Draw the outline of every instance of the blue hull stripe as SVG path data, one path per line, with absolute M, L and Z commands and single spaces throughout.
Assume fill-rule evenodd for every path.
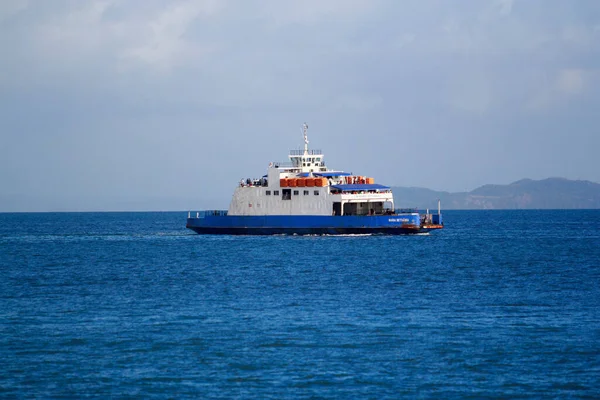
M 192 230 L 199 234 L 214 234 L 237 235 L 339 235 L 362 234 L 402 235 L 426 233 L 432 229 L 422 229 L 386 228 L 224 228 L 202 227 L 188 227 Z
M 198 233 L 225 234 L 258 234 L 263 235 L 278 234 L 404 234 L 427 232 L 431 229 L 422 229 L 408 228 L 402 225 L 420 226 L 420 219 L 418 214 L 407 214 L 403 215 L 369 216 L 208 216 L 201 218 L 188 218 L 186 227 Z

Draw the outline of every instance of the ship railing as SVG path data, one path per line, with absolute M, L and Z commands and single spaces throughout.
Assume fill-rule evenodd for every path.
M 421 224 L 424 225 L 432 225 L 430 224 L 439 225 L 443 225 L 442 218 L 441 214 L 426 213 L 421 215 Z
M 188 218 L 204 218 L 210 216 L 227 216 L 229 211 L 225 210 L 204 210 L 202 211 L 198 211 L 194 213 L 190 211 L 188 213 Z
M 300 156 L 305 154 L 304 151 L 305 150 L 290 150 L 289 155 L 296 156 Z M 307 154 L 315 156 L 322 155 L 322 151 L 320 150 L 308 150 Z
M 432 213 L 429 208 L 424 212 L 420 213 L 417 208 L 403 208 L 395 209 L 392 211 L 396 214 L 419 213 L 420 220 L 421 225 L 443 225 L 443 221 L 442 217 L 440 201 L 438 199 L 438 206 L 437 213 L 435 213 L 435 209 Z
M 290 168 L 294 167 L 293 163 L 288 161 L 284 161 L 286 162 L 272 162 L 272 165 L 276 168 Z
M 398 209 L 394 209 L 394 213 L 397 214 L 414 213 L 418 213 L 418 209 L 416 208 L 396 208 Z
M 253 178 L 241 179 L 239 185 L 239 186 L 244 187 L 268 187 L 268 181 L 269 180 L 264 177 L 262 178 Z
M 352 195 L 371 196 L 378 196 L 382 194 L 388 194 L 393 192 L 390 190 L 383 190 L 379 189 L 373 190 L 364 190 L 366 189 L 358 190 L 346 190 L 332 189 L 332 194 Z M 334 183 L 332 186 L 338 185 Z

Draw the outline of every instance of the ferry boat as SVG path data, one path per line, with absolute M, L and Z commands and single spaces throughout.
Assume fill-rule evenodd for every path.
M 309 149 L 308 126 L 303 124 L 304 149 L 290 151 L 288 162 L 271 162 L 265 175 L 258 179 L 243 178 L 236 187 L 228 210 L 210 210 L 193 213 L 189 211 L 186 227 L 200 234 L 261 235 L 288 234 L 306 235 L 373 234 L 420 234 L 443 228 L 443 224 L 439 201 L 437 214 L 420 213 L 416 210 L 394 209 L 394 199 L 390 187 L 375 182 L 373 178 L 327 168 L 323 152 Z

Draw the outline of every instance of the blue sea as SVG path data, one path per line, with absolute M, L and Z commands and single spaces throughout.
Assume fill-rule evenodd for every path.
M 355 398 L 600 398 L 600 210 L 554 211 L 446 211 L 444 230 L 421 236 L 279 236 L 263 237 L 203 236 L 184 229 L 187 213 L 52 213 L 0 214 L 0 397 L 47 398 L 61 397 L 254 399 Z

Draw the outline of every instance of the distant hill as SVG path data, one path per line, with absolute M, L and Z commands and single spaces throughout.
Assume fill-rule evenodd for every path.
M 470 192 L 452 193 L 412 187 L 392 187 L 396 207 L 416 207 L 421 209 L 430 208 L 437 208 L 437 199 L 441 200 L 443 209 L 591 209 L 600 208 L 600 184 L 588 181 L 576 180 L 570 180 L 562 178 L 549 178 L 542 180 L 525 179 L 506 185 L 496 185 L 490 184 L 482 186 Z

